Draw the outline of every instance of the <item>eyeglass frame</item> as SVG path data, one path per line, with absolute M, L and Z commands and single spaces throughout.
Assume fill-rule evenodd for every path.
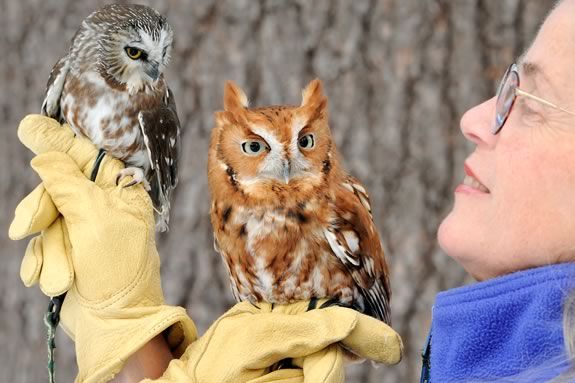
M 492 134 L 496 135 L 501 131 L 507 120 L 518 96 L 522 96 L 552 108 L 575 116 L 575 112 L 570 111 L 542 98 L 525 91 L 519 87 L 520 85 L 519 69 L 517 63 L 512 63 L 507 69 L 500 81 L 496 94 L 496 103 L 495 120 L 491 130 Z M 512 73 L 515 75 L 517 84 L 514 89 L 513 94 L 513 98 L 510 103 L 504 116 L 498 126 L 499 116 L 497 109 L 501 97 L 501 93 L 505 84 Z

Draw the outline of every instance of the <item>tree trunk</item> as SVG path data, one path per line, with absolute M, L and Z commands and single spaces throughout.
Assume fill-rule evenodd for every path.
M 457 124 L 466 109 L 493 95 L 498 77 L 527 47 L 553 0 L 432 0 L 365 0 L 345 1 L 265 0 L 176 2 L 159 0 L 147 2 L 166 15 L 176 31 L 175 52 L 166 77 L 176 96 L 182 127 L 181 179 L 176 192 L 170 232 L 159 237 L 164 292 L 168 303 L 185 306 L 201 332 L 233 303 L 225 268 L 213 249 L 206 172 L 208 142 L 213 123 L 213 112 L 222 108 L 223 83 L 230 78 L 245 88 L 252 105 L 299 104 L 302 88 L 315 76 L 323 80 L 328 97 L 331 127 L 347 169 L 365 183 L 371 196 L 374 216 L 381 233 L 391 267 L 393 323 L 405 342 L 405 359 L 397 366 L 374 369 L 369 362 L 348 368 L 348 382 L 415 382 L 419 375 L 421 350 L 429 327 L 431 307 L 436 292 L 468 282 L 465 272 L 439 249 L 435 237 L 438 224 L 451 207 L 453 188 L 463 177 L 462 163 L 472 147 L 463 140 Z M 4 125 L 0 131 L 0 208 L 5 214 L 0 220 L 0 246 L 4 248 L 0 273 L 0 382 L 26 382 L 47 380 L 45 338 L 42 317 L 48 300 L 36 289 L 25 289 L 17 276 L 26 241 L 12 242 L 6 236 L 16 203 L 39 182 L 28 165 L 31 155 L 17 140 L 16 127 L 23 115 L 39 112 L 50 67 L 67 51 L 68 43 L 83 18 L 104 1 L 0 0 L 0 46 L 3 56 L 0 66 L 0 115 Z M 57 363 L 58 381 L 72 381 L 76 371 L 73 344 L 59 331 Z

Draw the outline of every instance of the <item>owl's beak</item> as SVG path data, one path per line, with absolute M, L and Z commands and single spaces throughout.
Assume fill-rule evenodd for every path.
M 160 74 L 159 69 L 159 63 L 158 63 L 151 61 L 146 65 L 145 69 L 145 73 L 154 81 L 158 79 Z
M 286 159 L 283 163 L 283 175 L 285 183 L 288 184 L 289 182 L 290 175 L 291 169 L 291 165 L 290 161 Z

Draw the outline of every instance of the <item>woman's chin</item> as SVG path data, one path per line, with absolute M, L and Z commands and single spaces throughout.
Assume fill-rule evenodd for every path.
M 437 237 L 438 243 L 441 249 L 449 256 L 457 260 L 455 256 L 461 246 L 465 241 L 460 238 L 457 238 L 461 235 L 458 232 L 458 225 L 454 222 L 453 212 L 450 212 L 443 220 L 439 226 L 437 233 Z
M 453 259 L 471 275 L 474 279 L 479 280 L 485 279 L 484 273 L 477 270 L 477 259 L 471 255 L 476 252 L 471 251 L 470 246 L 472 243 L 470 240 L 470 234 L 460 222 L 459 225 L 452 211 L 441 223 L 438 228 L 437 237 L 438 243 L 440 247 L 449 257 Z

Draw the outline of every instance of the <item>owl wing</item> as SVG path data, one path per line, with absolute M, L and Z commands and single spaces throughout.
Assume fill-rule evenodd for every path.
M 230 259 L 229 255 L 221 249 L 218 242 L 217 235 L 217 231 L 214 230 L 213 234 L 214 236 L 214 250 L 221 256 L 224 261 L 224 264 L 228 273 L 228 276 L 230 280 L 230 285 L 234 298 L 237 302 L 241 302 L 242 300 L 235 278 L 233 277 L 235 273 L 233 273 L 227 260 Z
M 70 65 L 68 55 L 61 58 L 54 66 L 50 74 L 46 89 L 45 98 L 42 105 L 41 113 L 49 117 L 59 120 L 61 123 L 64 122 L 60 105 L 60 100 L 64 86 L 65 80 L 69 70 Z
M 139 123 L 150 162 L 150 169 L 146 177 L 150 183 L 151 188 L 150 195 L 159 213 L 158 227 L 159 231 L 166 231 L 169 220 L 170 198 L 171 192 L 177 186 L 178 163 L 180 147 L 180 124 L 177 114 L 176 105 L 171 89 L 167 88 L 166 92 L 160 106 L 152 110 L 140 111 L 138 115 Z
M 389 303 L 391 294 L 388 276 L 388 270 L 379 236 L 371 215 L 371 208 L 366 190 L 357 179 L 348 176 L 336 193 L 335 206 L 335 217 L 331 221 L 329 226 L 324 230 L 324 234 L 333 252 L 345 266 L 352 276 L 364 299 L 366 313 L 370 314 L 390 324 L 390 312 Z

